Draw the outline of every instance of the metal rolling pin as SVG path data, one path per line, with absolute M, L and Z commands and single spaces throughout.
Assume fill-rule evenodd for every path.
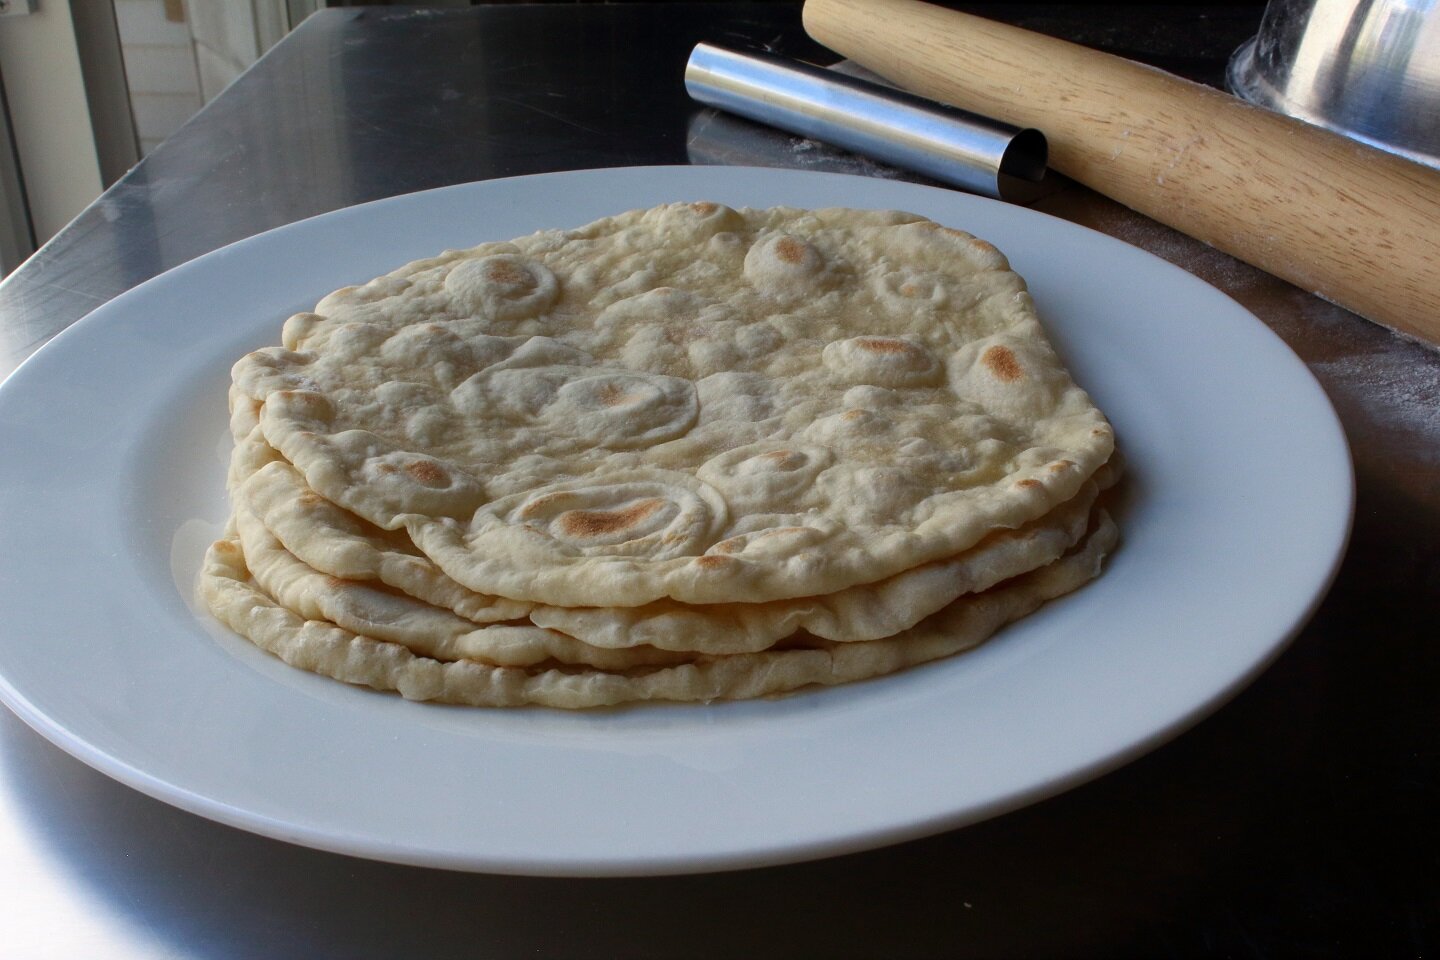
M 692 51 L 685 73 L 686 90 L 696 101 L 807 137 L 828 143 L 922 174 L 960 189 L 1000 199 L 1011 199 L 1010 183 L 1038 183 L 1046 171 L 1047 147 L 1044 135 L 1037 130 L 1012 126 L 889 87 L 809 64 L 760 53 L 736 51 L 701 42 Z

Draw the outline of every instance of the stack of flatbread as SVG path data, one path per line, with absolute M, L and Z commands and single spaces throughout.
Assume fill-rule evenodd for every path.
M 578 708 L 654 699 L 693 701 L 755 697 L 873 677 L 961 651 L 1095 576 L 1117 533 L 1098 501 L 1115 476 L 1112 429 L 1048 344 L 1023 281 L 990 243 L 910 214 L 851 210 L 741 209 L 701 202 L 678 203 L 421 260 L 363 285 L 339 290 L 284 323 L 281 345 L 245 355 L 232 370 L 231 524 L 207 554 L 200 594 L 219 620 L 293 666 L 417 699 L 487 706 L 534 704 Z

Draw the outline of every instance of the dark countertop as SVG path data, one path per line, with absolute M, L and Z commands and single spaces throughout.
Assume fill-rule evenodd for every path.
M 578 881 L 469 875 L 363 861 L 267 840 L 186 814 L 111 781 L 48 743 L 8 712 L 0 712 L 0 912 L 6 957 L 773 956 L 1427 956 L 1440 938 L 1440 711 L 1440 628 L 1440 353 L 1396 336 L 1073 185 L 1035 205 L 1157 253 L 1221 288 L 1260 316 L 1305 360 L 1334 401 L 1353 445 L 1359 497 L 1351 549 L 1329 597 L 1289 650 L 1244 693 L 1175 741 L 1100 779 L 1034 806 L 964 829 L 882 850 L 791 866 L 691 877 Z M 185 260 L 269 228 L 363 201 L 470 180 L 575 168 L 702 161 L 705 118 L 677 82 L 689 46 L 703 39 L 817 56 L 790 4 L 505 5 L 435 12 L 363 7 L 326 11 L 310 19 L 0 286 L 0 376 L 96 305 Z M 1229 52 L 1255 30 L 1261 8 L 1005 5 L 968 9 L 1130 55 L 1206 82 L 1217 83 Z M 874 167 L 820 148 L 804 153 L 809 168 L 875 172 Z

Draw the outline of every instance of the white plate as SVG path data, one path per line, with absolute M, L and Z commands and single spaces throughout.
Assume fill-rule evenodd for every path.
M 99 308 L 25 362 L 0 391 L 0 696 L 30 725 L 80 759 L 141 791 L 220 822 L 310 846 L 384 860 L 498 872 L 581 875 L 682 872 L 777 863 L 871 847 L 970 823 L 1063 790 L 1159 744 L 1223 702 L 1274 657 L 1313 610 L 1338 566 L 1350 524 L 1353 485 L 1345 440 L 1328 401 L 1301 362 L 1250 313 L 1181 269 L 1108 237 L 1031 211 L 940 189 L 839 175 L 737 168 L 673 167 L 587 171 L 469 184 L 366 204 L 278 229 L 184 264 Z M 195 609 L 190 595 L 201 552 L 224 520 L 225 394 L 229 364 L 249 349 L 277 341 L 282 320 L 336 287 L 373 277 L 413 258 L 680 198 L 740 204 L 907 208 L 995 241 L 1029 281 L 1043 317 L 1073 372 L 1113 420 L 1129 462 L 1122 545 L 1102 579 L 1007 630 L 978 651 L 889 678 L 763 702 L 649 706 L 608 712 L 493 711 L 415 704 L 293 670 L 228 634 Z

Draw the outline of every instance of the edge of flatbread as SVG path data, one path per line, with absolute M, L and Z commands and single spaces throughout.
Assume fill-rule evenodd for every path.
M 1032 613 L 1046 602 L 1073 591 L 1098 576 L 1105 557 L 1118 541 L 1118 530 L 1107 514 L 1101 514 L 1096 528 L 1077 549 L 1049 565 L 977 595 L 965 596 L 901 635 L 880 640 L 698 659 L 684 665 L 620 672 L 565 668 L 531 669 L 492 666 L 470 661 L 444 662 L 417 654 L 403 645 L 359 635 L 328 622 L 304 618 L 274 602 L 251 580 L 241 547 L 233 536 L 215 542 L 207 552 L 198 589 L 207 605 L 224 624 L 289 665 L 349 683 L 398 692 L 407 699 L 489 707 L 510 707 L 530 704 L 571 709 L 600 707 L 645 700 L 705 701 L 773 696 L 815 685 L 835 685 L 883 675 L 960 652 L 982 643 L 1006 624 Z

